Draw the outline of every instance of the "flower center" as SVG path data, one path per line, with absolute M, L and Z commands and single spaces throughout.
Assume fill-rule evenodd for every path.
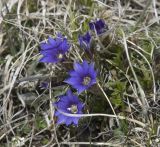
M 83 85 L 88 85 L 90 83 L 91 79 L 91 78 L 87 76 L 83 78 Z
M 59 53 L 57 56 L 58 59 L 62 59 L 63 58 L 63 54 Z
M 77 105 L 71 105 L 71 107 L 70 108 L 66 108 L 70 111 L 72 112 L 70 113 L 76 114 L 78 111 Z

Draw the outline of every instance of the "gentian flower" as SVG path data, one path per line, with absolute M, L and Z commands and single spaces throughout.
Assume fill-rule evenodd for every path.
M 68 79 L 63 82 L 65 82 L 71 85 L 72 85 L 73 88 L 77 89 L 79 94 L 90 87 L 94 84 L 96 83 L 96 76 L 97 74 L 95 70 L 94 69 L 94 63 L 88 64 L 88 62 L 84 60 L 82 64 L 78 63 L 74 63 L 74 70 L 69 73 L 71 77 Z
M 89 50 L 90 48 L 91 40 L 91 36 L 89 32 L 86 33 L 86 34 L 82 36 L 83 35 L 79 35 L 78 40 L 79 38 L 79 41 L 80 47 L 86 49 L 84 50 Z
M 82 110 L 84 106 L 84 104 L 79 101 L 78 97 L 71 92 L 71 90 L 68 90 L 66 95 L 62 96 L 61 95 L 59 101 L 54 103 L 54 106 L 58 109 L 55 112 L 55 116 L 59 117 L 58 118 L 57 124 L 65 123 L 67 126 L 73 123 L 74 125 L 78 125 L 78 120 L 79 122 L 80 117 L 76 117 L 68 116 L 62 113 L 62 112 L 72 114 L 82 114 Z
M 91 22 L 90 21 L 89 26 L 91 30 L 95 30 L 98 35 L 102 34 L 103 33 L 107 30 L 105 29 L 108 29 L 108 27 L 105 23 L 104 20 L 100 19 L 95 22 Z
M 56 63 L 62 61 L 63 61 L 64 57 L 64 56 L 68 50 L 69 50 L 70 46 L 68 43 L 67 39 L 63 37 L 60 33 L 58 33 L 56 38 L 54 39 L 50 37 L 48 38 L 48 42 L 46 43 L 41 43 L 40 45 L 41 49 L 40 53 L 44 56 L 40 59 L 40 62 L 51 63 Z
M 49 82 L 41 82 L 40 84 L 40 88 L 43 89 L 47 89 L 49 86 Z

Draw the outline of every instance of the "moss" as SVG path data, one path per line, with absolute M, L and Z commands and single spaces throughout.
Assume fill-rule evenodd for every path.
M 78 0 L 79 4 L 86 6 L 91 7 L 93 2 L 92 0 L 79 0 L 79 2 Z
M 44 119 L 45 118 L 39 115 L 36 115 L 36 125 L 35 125 L 37 130 L 39 130 L 43 129 L 47 127 L 47 125 Z
M 151 41 L 147 39 L 140 39 L 142 40 L 138 40 L 138 45 L 145 51 L 149 53 L 151 53 L 152 49 L 153 49 L 153 45 Z
M 28 1 L 27 2 L 27 6 L 30 13 L 35 12 L 38 10 L 37 3 L 37 1 L 35 0 L 30 0 Z

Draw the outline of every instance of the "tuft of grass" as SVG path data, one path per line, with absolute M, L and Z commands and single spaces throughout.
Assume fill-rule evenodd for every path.
M 160 64 L 159 60 L 160 54 L 160 39 L 159 35 L 160 29 L 158 22 L 158 18 L 160 5 L 158 1 L 153 0 L 146 3 L 142 0 L 138 1 L 132 0 L 128 1 L 98 0 L 81 0 L 77 1 L 59 0 L 37 1 L 33 0 L 23 1 L 9 0 L 2 4 L 1 12 L 3 17 L 0 16 L 0 142 L 1 146 L 16 146 L 14 140 L 19 141 L 23 139 L 25 146 L 80 146 L 160 146 L 160 119 L 159 114 L 160 108 L 159 104 L 160 100 L 160 83 L 159 78 Z M 79 96 L 80 100 L 85 103 L 84 114 L 77 127 L 74 126 L 56 125 L 57 118 L 53 116 L 55 109 L 51 103 L 58 101 L 60 95 L 65 94 L 69 86 L 63 82 L 68 76 L 68 71 L 72 70 L 74 61 L 81 61 L 84 59 L 95 62 L 95 67 L 98 74 L 97 79 L 97 83 Z M 47 40 L 48 36 L 54 37 L 58 31 L 67 37 L 71 45 L 70 51 L 67 55 L 67 60 L 60 64 L 49 64 L 39 63 L 40 55 L 40 43 Z M 89 28 L 88 24 L 91 20 L 95 20 L 98 18 L 104 19 L 108 26 L 108 31 L 99 37 L 92 32 L 91 52 L 92 56 L 80 47 L 78 41 L 78 36 L 85 33 Z M 42 82 L 49 82 L 48 88 L 44 88 L 40 87 Z M 74 89 L 71 90 L 76 93 Z

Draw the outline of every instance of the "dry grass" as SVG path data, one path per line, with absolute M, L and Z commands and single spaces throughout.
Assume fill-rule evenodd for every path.
M 138 146 L 142 147 L 147 146 L 160 146 L 160 84 L 159 86 L 160 56 L 160 29 L 159 25 L 160 21 L 160 2 L 155 0 L 116 0 L 76 0 L 36 0 L 2 0 L 0 3 L 1 16 L 0 14 L 0 142 L 1 146 L 15 147 L 18 143 L 22 143 L 18 146 L 45 146 L 43 147 L 52 146 L 83 146 L 81 147 L 90 146 Z M 72 68 L 72 62 L 89 58 L 79 46 L 77 42 L 77 37 L 80 33 L 84 33 L 88 28 L 87 24 L 91 20 L 96 18 L 102 18 L 108 23 L 109 29 L 102 37 L 95 36 L 93 48 L 94 60 L 97 70 L 99 71 L 98 82 L 94 87 L 87 92 L 81 95 L 80 99 L 86 103 L 85 113 L 79 123 L 79 127 L 60 125 L 56 125 L 54 115 L 54 108 L 52 104 L 56 99 L 58 95 L 64 94 L 68 86 L 62 82 L 67 76 L 67 71 Z M 38 62 L 40 58 L 39 51 L 39 44 L 50 36 L 55 36 L 56 32 L 61 32 L 68 37 L 69 41 L 72 45 L 68 56 L 68 60 L 61 64 L 43 64 Z M 48 80 L 49 84 L 49 89 L 40 89 L 40 83 Z M 97 48 L 96 43 L 100 45 Z

